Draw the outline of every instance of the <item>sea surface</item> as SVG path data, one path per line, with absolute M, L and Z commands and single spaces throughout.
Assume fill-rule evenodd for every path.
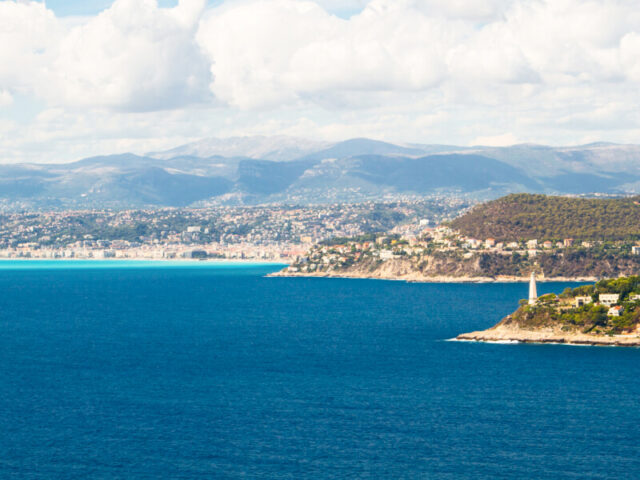
M 194 263 L 0 262 L 0 479 L 208 479 L 212 478 L 337 479 L 640 479 L 640 349 L 519 344 L 488 344 L 446 341 L 462 332 L 487 328 L 512 311 L 527 293 L 527 284 L 410 284 L 401 282 L 340 279 L 264 278 L 279 266 Z M 541 283 L 540 292 L 561 292 L 568 284 Z

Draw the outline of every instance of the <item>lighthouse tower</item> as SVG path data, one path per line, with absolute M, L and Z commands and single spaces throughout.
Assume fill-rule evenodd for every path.
M 535 272 L 532 272 L 530 277 L 529 290 L 529 297 L 528 301 L 529 305 L 533 305 L 536 303 L 537 299 L 537 292 L 536 283 Z

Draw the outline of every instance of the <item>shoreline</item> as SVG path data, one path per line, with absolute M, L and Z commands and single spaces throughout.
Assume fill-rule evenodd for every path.
M 583 346 L 613 346 L 640 347 L 640 336 L 634 335 L 617 335 L 613 336 L 597 335 L 593 335 L 581 333 L 570 333 L 547 329 L 543 329 L 536 331 L 524 330 L 509 328 L 502 326 L 497 326 L 486 330 L 467 333 L 464 333 L 455 337 L 455 341 L 472 341 L 486 343 L 524 343 L 574 345 Z
M 177 268 L 200 269 L 260 268 L 271 270 L 282 268 L 284 264 L 280 262 L 274 262 L 243 260 L 218 260 L 200 261 L 189 259 L 180 260 L 170 259 L 157 260 L 153 259 L 130 259 L 122 258 L 120 259 L 0 259 L 0 271 L 34 270 L 41 269 L 59 270 L 70 269 L 120 269 L 139 268 L 173 269 Z
M 416 275 L 390 276 L 376 275 L 363 275 L 349 272 L 341 273 L 327 273 L 323 272 L 319 273 L 300 273 L 279 271 L 268 275 L 268 277 L 290 277 L 313 278 L 336 278 L 359 279 L 367 279 L 397 281 L 404 281 L 408 283 L 526 283 L 530 281 L 528 277 L 505 276 L 491 277 L 469 277 L 443 276 L 424 277 Z M 594 282 L 598 280 L 596 277 L 588 277 L 554 277 L 542 278 L 537 281 L 544 283 L 549 282 Z
M 186 258 L 182 259 L 150 258 L 0 258 L 0 263 L 7 262 L 71 262 L 115 262 L 147 262 L 170 263 L 199 263 L 206 264 L 210 263 L 229 264 L 246 264 L 277 265 L 289 265 L 285 262 L 272 260 L 234 259 L 196 259 Z

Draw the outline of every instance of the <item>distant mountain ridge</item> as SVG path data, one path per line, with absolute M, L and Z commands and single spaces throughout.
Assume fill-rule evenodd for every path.
M 205 139 L 165 151 L 139 155 L 129 153 L 92 157 L 64 164 L 24 164 L 0 165 L 0 208 L 81 208 L 104 207 L 114 208 L 203 205 L 212 204 L 317 203 L 369 200 L 409 195 L 415 196 L 456 194 L 488 199 L 515 192 L 571 194 L 640 194 L 640 146 L 602 143 L 570 147 L 554 147 L 539 145 L 517 145 L 509 147 L 462 147 L 442 145 L 398 144 L 363 138 L 352 139 L 340 142 L 323 142 L 284 136 Z

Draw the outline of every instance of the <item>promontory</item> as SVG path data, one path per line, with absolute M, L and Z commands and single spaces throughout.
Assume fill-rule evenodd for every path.
M 278 276 L 298 276 L 372 278 L 427 282 L 447 282 L 526 281 L 531 271 L 535 271 L 547 281 L 589 281 L 635 274 L 640 271 L 640 197 L 610 198 L 576 198 L 523 194 L 516 194 L 478 205 L 452 221 L 433 226 L 427 223 L 400 225 L 390 231 L 345 238 L 328 238 L 315 245 L 284 269 Z
M 581 345 L 640 346 L 640 276 L 632 276 L 599 281 L 595 284 L 566 289 L 559 295 L 552 293 L 522 301 L 518 309 L 487 330 L 462 334 L 457 337 L 458 340 L 494 342 L 552 343 Z

